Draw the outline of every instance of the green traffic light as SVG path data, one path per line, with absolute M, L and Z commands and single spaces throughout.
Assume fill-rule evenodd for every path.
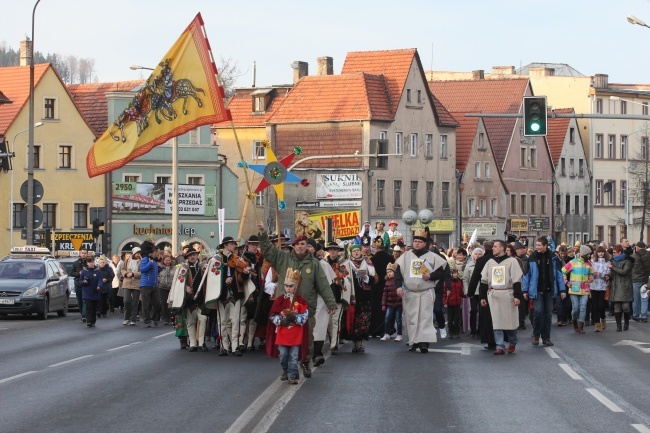
M 530 124 L 530 127 L 531 131 L 536 132 L 538 132 L 540 129 L 540 124 L 535 122 L 534 122 Z

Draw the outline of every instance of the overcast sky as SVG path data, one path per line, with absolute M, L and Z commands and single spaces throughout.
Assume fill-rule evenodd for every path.
M 316 57 L 333 56 L 335 72 L 339 74 L 347 51 L 417 48 L 425 69 L 463 71 L 482 69 L 490 72 L 492 65 L 511 65 L 517 67 L 533 62 L 567 63 L 585 75 L 608 73 L 610 82 L 627 83 L 650 83 L 650 56 L 644 55 L 641 48 L 650 44 L 650 29 L 628 23 L 626 17 L 631 14 L 650 24 L 650 2 L 646 0 L 484 0 L 360 1 L 354 0 L 304 1 L 276 0 L 253 1 L 191 0 L 41 0 L 36 12 L 35 47 L 37 51 L 94 58 L 97 78 L 101 81 L 121 81 L 141 78 L 141 72 L 128 69 L 131 64 L 155 66 L 197 13 L 201 11 L 215 58 L 231 58 L 238 62 L 242 74 L 237 80 L 237 86 L 250 86 L 252 81 L 252 63 L 257 61 L 257 86 L 292 82 L 291 61 L 302 60 L 310 63 L 310 74 L 316 73 Z M 31 16 L 35 0 L 0 0 L 1 22 L 0 41 L 18 50 L 20 40 L 31 33 Z

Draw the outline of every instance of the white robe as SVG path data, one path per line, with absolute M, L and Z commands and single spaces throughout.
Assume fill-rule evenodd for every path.
M 514 292 L 513 287 L 514 283 L 521 282 L 523 275 L 521 267 L 516 259 L 510 257 L 499 263 L 492 259 L 487 262 L 482 272 L 481 282 L 488 284 L 488 301 L 492 318 L 493 325 L 493 329 L 498 330 L 516 330 L 519 325 L 519 312 L 518 307 L 514 305 Z

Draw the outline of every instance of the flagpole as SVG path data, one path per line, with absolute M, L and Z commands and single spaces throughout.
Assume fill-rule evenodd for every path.
M 244 208 L 240 223 L 237 239 L 241 239 L 243 233 L 243 229 L 247 213 L 248 208 L 249 204 L 253 201 L 246 200 L 244 206 Z M 255 173 L 253 173 L 251 179 L 251 183 L 253 182 L 255 177 Z M 246 169 L 245 166 L 244 169 Z
M 179 254 L 178 243 L 178 217 L 179 215 L 178 208 L 178 144 L 177 137 L 173 137 L 172 140 L 172 213 L 172 233 L 171 238 L 172 242 L 172 250 L 174 254 Z
M 281 239 L 282 236 L 280 230 L 280 211 L 279 206 L 280 200 L 276 193 L 276 208 L 275 206 L 276 222 L 277 240 L 277 244 L 278 248 L 281 248 L 282 244 Z

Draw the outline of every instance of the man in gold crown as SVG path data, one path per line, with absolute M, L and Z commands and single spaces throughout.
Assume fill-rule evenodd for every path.
M 395 272 L 395 282 L 398 296 L 403 298 L 403 309 L 407 325 L 409 351 L 414 351 L 419 348 L 421 353 L 428 353 L 429 344 L 437 341 L 435 329 L 433 325 L 433 314 L 435 294 L 434 289 L 439 279 L 444 277 L 445 270 L 448 265 L 447 261 L 440 256 L 429 251 L 427 247 L 428 234 L 423 230 L 415 230 L 413 241 L 413 249 L 406 252 L 395 261 L 398 266 Z

